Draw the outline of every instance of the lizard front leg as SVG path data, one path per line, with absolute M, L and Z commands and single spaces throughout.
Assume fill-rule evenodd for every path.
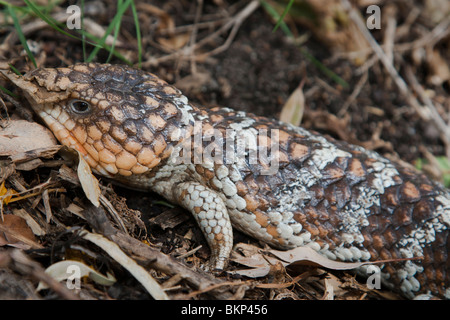
M 217 269 L 222 269 L 225 267 L 233 245 L 233 236 L 231 223 L 225 203 L 219 195 L 214 191 L 197 182 L 190 181 L 188 182 L 182 182 L 175 185 L 173 191 L 176 201 L 182 206 L 191 212 L 197 221 L 206 239 L 211 250 L 211 255 L 210 263 L 212 268 Z

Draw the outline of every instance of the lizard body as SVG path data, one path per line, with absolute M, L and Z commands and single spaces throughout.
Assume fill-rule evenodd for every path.
M 450 192 L 426 177 L 390 161 L 377 153 L 274 120 L 226 108 L 205 108 L 190 104 L 180 91 L 152 74 L 124 66 L 89 63 L 62 68 L 40 68 L 19 77 L 9 74 L 9 78 L 21 87 L 32 106 L 62 144 L 73 147 L 81 153 L 95 172 L 134 188 L 154 191 L 191 212 L 195 217 L 211 248 L 213 267 L 224 268 L 233 245 L 232 227 L 279 248 L 287 249 L 299 246 L 309 246 L 330 259 L 345 261 L 361 261 L 423 257 L 423 259 L 383 265 L 382 270 L 383 283 L 411 298 L 420 293 L 428 293 L 450 299 L 450 271 L 448 258 L 450 215 Z

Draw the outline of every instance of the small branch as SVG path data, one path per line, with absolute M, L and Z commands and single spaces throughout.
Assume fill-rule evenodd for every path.
M 395 18 L 395 14 L 396 10 L 394 6 L 389 6 L 386 8 L 386 12 L 385 16 L 387 16 L 386 31 L 384 35 L 384 50 L 391 64 L 393 64 L 394 60 L 394 55 L 393 50 L 394 52 L 395 33 L 397 25 L 397 22 Z
M 28 275 L 39 281 L 46 283 L 50 289 L 57 293 L 62 299 L 69 300 L 79 300 L 80 298 L 62 284 L 57 281 L 47 274 L 41 265 L 35 261 L 32 260 L 20 250 L 16 249 L 16 250 L 4 252 L 3 255 L 9 255 L 9 267 L 14 270 L 21 273 Z
M 83 238 L 90 241 L 98 246 L 106 252 L 117 262 L 131 273 L 143 286 L 152 297 L 157 300 L 169 300 L 169 298 L 156 280 L 151 275 L 151 274 L 122 251 L 117 244 L 113 242 L 101 235 L 83 231 Z
M 352 93 L 351 94 L 344 103 L 341 109 L 338 113 L 338 116 L 341 117 L 347 112 L 348 108 L 353 102 L 357 97 L 367 81 L 368 77 L 368 73 L 367 71 L 363 73 L 361 77 L 358 81 Z
M 193 48 L 194 48 L 196 40 L 198 29 L 198 22 L 199 22 L 203 6 L 203 0 L 197 0 L 197 7 L 195 15 L 194 23 L 194 27 L 191 33 L 191 36 L 189 42 L 189 47 L 191 52 L 194 52 Z M 193 55 L 191 55 L 191 73 L 194 74 L 197 72 L 196 62 L 194 58 L 193 60 Z
M 443 140 L 448 145 L 450 138 L 450 131 L 444 121 L 442 120 L 437 112 L 435 107 L 430 99 L 423 94 L 423 90 L 417 82 L 415 88 L 425 103 L 425 107 L 421 106 L 411 90 L 408 87 L 406 83 L 400 75 L 399 75 L 392 62 L 378 43 L 371 35 L 359 14 L 352 6 L 348 0 L 342 0 L 343 7 L 348 11 L 350 17 L 355 23 L 361 32 L 367 40 L 375 53 L 378 57 L 396 84 L 401 94 L 408 103 L 418 114 L 421 118 L 427 121 L 431 120 L 439 130 Z M 450 18 L 442 22 L 446 23 L 440 23 L 441 27 L 446 26 L 450 23 Z M 417 81 L 414 76 L 410 79 Z M 442 34 L 442 32 L 438 30 L 438 34 Z
M 197 60 L 202 59 L 206 56 L 210 56 L 224 51 L 229 46 L 241 24 L 260 6 L 260 2 L 256 0 L 252 1 L 243 9 L 237 14 L 228 20 L 224 25 L 214 32 L 202 39 L 194 45 L 190 45 L 179 51 L 154 59 L 150 59 L 143 63 L 143 67 L 147 67 L 157 65 L 162 62 L 183 58 L 184 59 L 195 59 Z M 224 44 L 208 53 L 201 54 L 199 57 L 195 56 L 194 52 L 205 45 L 209 43 L 230 29 L 232 29 L 230 35 Z
M 426 93 L 418 81 L 412 70 L 410 66 L 405 66 L 405 70 L 406 76 L 421 99 L 426 105 L 429 112 L 429 115 L 433 121 L 435 123 L 446 146 L 446 156 L 450 159 L 450 128 L 442 118 L 438 112 L 432 101 Z
M 408 51 L 417 48 L 427 46 L 432 46 L 436 43 L 450 34 L 450 15 L 444 19 L 435 27 L 428 33 L 422 37 L 414 41 L 409 43 L 397 44 L 395 51 L 400 52 Z
M 104 207 L 97 207 L 89 203 L 87 208 L 82 211 L 82 215 L 88 223 L 97 233 L 101 234 L 118 245 L 125 253 L 133 255 L 137 260 L 146 260 L 141 262 L 147 266 L 171 276 L 180 274 L 184 280 L 197 290 L 201 290 L 207 287 L 225 282 L 212 276 L 212 275 L 201 272 L 196 272 L 176 259 L 163 253 L 158 249 L 156 249 L 115 228 L 106 217 L 106 213 Z M 232 296 L 231 292 L 223 288 L 211 291 L 210 293 L 213 297 L 219 299 L 227 299 Z

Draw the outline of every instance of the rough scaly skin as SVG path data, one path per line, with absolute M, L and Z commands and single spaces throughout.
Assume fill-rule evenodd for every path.
M 22 89 L 33 107 L 62 144 L 71 146 L 81 152 L 95 172 L 134 188 L 154 191 L 189 210 L 197 220 L 211 248 L 213 267 L 224 268 L 233 244 L 232 227 L 277 247 L 286 249 L 304 245 L 309 246 L 331 259 L 346 261 L 360 261 L 420 257 L 424 259 L 382 265 L 382 280 L 386 285 L 410 298 L 420 293 L 429 293 L 439 297 L 450 298 L 450 271 L 448 258 L 450 214 L 450 194 L 446 189 L 422 175 L 395 164 L 376 153 L 277 121 L 225 108 L 208 109 L 191 105 L 181 92 L 152 74 L 122 66 L 89 63 L 54 69 L 38 68 L 22 77 L 4 73 Z M 250 161 L 250 153 L 261 146 L 271 146 L 272 140 L 279 141 L 279 150 L 272 152 L 266 160 Z M 235 152 L 246 138 L 250 142 L 243 157 L 232 157 L 216 133 L 234 139 L 230 150 Z M 215 161 L 195 161 L 194 154 L 186 153 L 190 146 L 197 152 L 202 144 L 204 150 L 213 147 Z M 73 111 L 73 101 L 88 101 L 90 107 L 82 112 Z M 278 160 L 278 170 L 272 174 L 264 174 L 270 159 Z M 193 142 L 197 134 L 204 138 L 198 145 Z M 258 133 L 268 130 L 267 137 Z M 178 161 L 183 158 L 191 161 Z

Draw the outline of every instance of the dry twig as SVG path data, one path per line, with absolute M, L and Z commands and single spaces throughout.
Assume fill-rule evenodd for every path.
M 144 67 L 148 67 L 157 65 L 160 63 L 177 59 L 188 59 L 191 61 L 198 60 L 202 60 L 208 57 L 222 52 L 227 49 L 233 40 L 240 26 L 260 5 L 259 1 L 252 1 L 243 9 L 237 14 L 229 19 L 217 30 L 193 45 L 191 44 L 187 46 L 183 49 L 172 53 L 168 55 L 157 58 L 151 58 L 141 64 Z M 209 52 L 203 53 L 199 55 L 195 55 L 195 51 L 201 48 L 229 30 L 232 29 L 225 43 Z
M 449 128 L 437 112 L 436 109 L 431 100 L 421 93 L 421 97 L 425 103 L 425 107 L 422 107 L 406 83 L 394 67 L 392 62 L 378 43 L 367 29 L 360 15 L 352 6 L 348 0 L 342 0 L 343 7 L 348 11 L 351 19 L 355 22 L 361 33 L 365 36 L 371 47 L 386 69 L 389 74 L 396 84 L 400 92 L 404 98 L 423 120 L 427 121 L 431 120 L 436 125 L 447 148 L 450 142 L 450 130 Z M 424 91 L 416 82 L 415 89 L 420 91 Z M 443 22 L 448 21 L 443 25 L 446 26 L 450 23 L 450 17 Z M 416 79 L 412 77 L 411 80 Z M 437 33 L 441 34 L 442 32 Z
M 62 284 L 55 280 L 45 272 L 41 265 L 36 262 L 32 260 L 19 249 L 15 249 L 15 250 L 3 252 L 0 253 L 0 260 L 7 261 L 9 262 L 9 267 L 14 270 L 20 273 L 25 274 L 45 283 L 49 286 L 48 287 L 58 294 L 62 298 L 68 300 L 78 300 L 79 298 Z

